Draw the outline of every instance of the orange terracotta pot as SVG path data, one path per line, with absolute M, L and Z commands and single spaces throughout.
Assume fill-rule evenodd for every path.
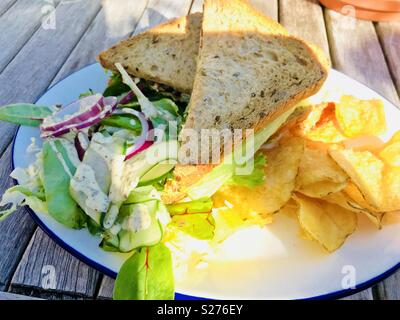
M 349 1 L 355 2 L 356 0 L 320 0 L 321 3 L 328 8 L 343 14 L 348 15 L 354 14 L 356 18 L 365 20 L 376 21 L 391 21 L 400 20 L 400 12 L 392 11 L 382 11 L 370 10 L 349 4 Z M 348 8 L 345 6 L 354 6 L 354 13 Z M 377 2 L 381 2 L 382 0 L 377 0 Z M 393 0 L 389 1 L 393 3 Z
M 342 1 L 350 5 L 364 9 L 374 11 L 395 12 L 400 12 L 400 0 L 346 0 Z

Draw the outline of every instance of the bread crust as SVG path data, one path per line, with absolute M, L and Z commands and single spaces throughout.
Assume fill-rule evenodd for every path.
M 164 84 L 184 93 L 191 93 L 193 84 L 196 67 L 196 58 L 198 51 L 198 46 L 202 16 L 202 13 L 194 13 L 184 17 L 174 18 L 130 38 L 123 40 L 112 47 L 100 53 L 97 59 L 103 67 L 109 70 L 116 71 L 115 63 L 120 62 L 127 70 L 131 75 L 158 83 Z M 174 53 L 168 55 L 163 52 L 158 52 L 162 56 L 164 60 L 159 62 L 155 61 L 148 65 L 139 68 L 137 63 L 135 64 L 126 61 L 124 57 L 119 57 L 123 51 L 127 51 L 125 57 L 129 56 L 129 48 L 139 47 L 146 44 L 157 36 L 161 37 L 164 42 L 171 42 L 169 50 Z M 182 76 L 178 76 L 176 72 L 153 72 L 151 68 L 153 64 L 162 70 L 163 65 L 173 67 L 176 69 L 182 68 Z M 153 50 L 151 55 L 159 49 L 153 43 L 153 47 L 147 50 Z M 193 50 L 186 50 L 185 46 L 193 46 Z M 188 61 L 187 65 L 181 65 L 182 61 Z M 180 32 L 184 25 L 185 27 L 184 33 Z M 173 56 L 180 56 L 179 61 Z M 182 44 L 180 48 L 176 43 Z M 139 60 L 136 56 L 133 60 Z

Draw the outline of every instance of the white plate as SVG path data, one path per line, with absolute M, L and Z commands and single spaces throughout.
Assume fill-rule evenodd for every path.
M 177 298 L 202 297 L 217 299 L 300 299 L 344 296 L 365 288 L 394 272 L 400 265 L 400 219 L 393 215 L 385 218 L 384 228 L 378 232 L 366 218 L 360 216 L 358 229 L 340 249 L 332 254 L 325 254 L 316 243 L 300 239 L 297 221 L 281 214 L 275 222 L 262 230 L 255 228 L 239 232 L 224 244 L 221 255 L 222 262 L 212 262 L 201 270 L 191 273 L 177 283 Z M 110 276 L 115 276 L 127 255 L 123 254 L 105 252 L 98 247 L 99 239 L 90 235 L 87 230 L 71 230 L 58 223 L 49 216 L 38 212 L 31 214 L 42 228 L 59 244 L 85 262 Z M 91 89 L 100 93 L 106 86 L 107 76 L 98 64 L 93 64 L 73 74 L 57 84 L 44 94 L 36 103 L 41 105 L 64 104 L 75 100 L 81 92 Z M 372 90 L 339 72 L 332 70 L 324 87 L 317 96 L 312 97 L 314 101 L 336 100 L 341 94 L 346 93 L 362 98 L 378 98 L 384 101 L 388 127 L 388 133 L 382 138 L 386 139 L 399 129 L 400 111 L 391 103 Z M 20 127 L 14 142 L 13 158 L 14 166 L 24 167 L 34 160 L 25 152 L 31 137 L 39 137 L 38 128 Z M 355 275 L 356 287 L 352 289 L 345 287 L 351 275 Z

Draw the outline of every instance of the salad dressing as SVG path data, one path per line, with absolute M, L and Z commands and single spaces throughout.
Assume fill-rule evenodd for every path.
M 122 229 L 137 232 L 148 229 L 151 225 L 151 217 L 149 212 L 147 206 L 141 203 L 134 205 L 131 214 L 127 216 L 124 220 L 122 224 Z
M 108 197 L 101 189 L 96 180 L 95 173 L 92 167 L 86 164 L 82 163 L 78 168 L 75 174 L 74 178 L 71 179 L 71 187 L 75 189 L 76 191 L 81 192 L 86 196 L 85 205 L 86 203 L 87 207 L 98 212 L 106 212 L 109 206 L 110 201 Z
M 58 160 L 62 166 L 64 170 L 71 179 L 73 176 L 73 174 L 71 172 L 69 167 L 64 159 L 62 154 L 61 154 L 55 144 L 55 140 L 48 141 L 51 148 L 55 154 Z

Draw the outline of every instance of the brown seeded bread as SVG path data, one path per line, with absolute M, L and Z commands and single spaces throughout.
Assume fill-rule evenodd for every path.
M 115 63 L 120 62 L 131 75 L 167 85 L 181 92 L 190 93 L 192 88 L 196 70 L 196 63 L 199 47 L 199 41 L 201 30 L 202 13 L 195 13 L 188 16 L 177 18 L 155 27 L 121 42 L 100 54 L 98 59 L 104 68 L 116 71 Z
M 202 27 L 202 34 L 196 75 L 184 130 L 193 129 L 199 132 L 202 129 L 252 129 L 258 130 L 303 99 L 317 92 L 325 81 L 329 68 L 329 64 L 322 54 L 299 39 L 289 35 L 283 27 L 271 19 L 259 13 L 243 0 L 205 0 Z M 191 140 L 183 145 L 185 149 L 196 148 L 200 141 Z M 199 157 L 195 152 L 189 159 L 189 163 L 198 163 Z M 206 150 L 209 155 L 216 150 Z M 199 154 L 205 151 L 199 147 Z

